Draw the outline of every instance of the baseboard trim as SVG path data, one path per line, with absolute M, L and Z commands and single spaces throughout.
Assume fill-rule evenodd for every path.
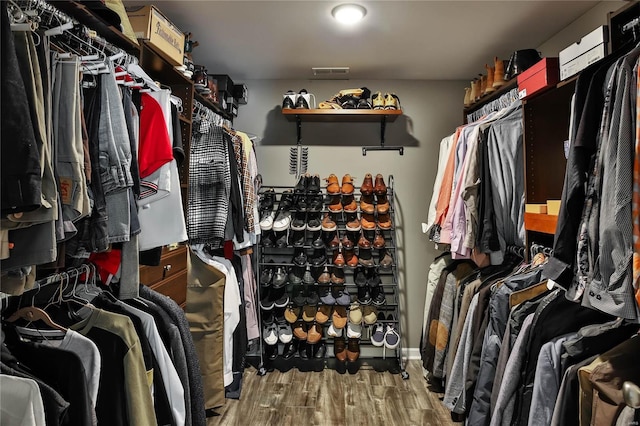
M 403 348 L 403 358 L 404 358 L 408 360 L 417 360 L 421 359 L 421 355 L 420 350 L 419 348 Z

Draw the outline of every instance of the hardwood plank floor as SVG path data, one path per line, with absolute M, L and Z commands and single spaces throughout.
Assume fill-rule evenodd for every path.
M 218 410 L 220 416 L 208 418 L 207 426 L 285 426 L 315 425 L 322 426 L 408 426 L 412 425 L 429 426 L 461 425 L 451 421 L 449 413 L 443 406 L 440 399 L 441 395 L 428 390 L 426 381 L 422 375 L 420 360 L 407 361 L 407 371 L 410 375 L 409 380 L 403 380 L 400 375 L 363 368 L 354 374 L 328 369 L 318 372 L 301 372 L 295 368 L 286 372 L 272 371 L 261 377 L 257 375 L 255 368 L 251 367 L 245 370 L 241 400 L 226 400 L 225 406 Z

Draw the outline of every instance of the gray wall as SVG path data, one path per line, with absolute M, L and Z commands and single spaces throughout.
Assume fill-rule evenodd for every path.
M 400 253 L 403 345 L 414 348 L 419 346 L 428 267 L 437 253 L 421 230 L 421 222 L 425 222 L 437 166 L 439 144 L 442 138 L 451 133 L 462 120 L 462 106 L 464 82 L 446 81 L 303 81 L 259 80 L 246 82 L 249 89 L 249 103 L 240 107 L 239 116 L 234 122 L 235 128 L 263 137 L 262 144 L 257 146 L 259 167 L 265 185 L 295 185 L 295 178 L 288 174 L 289 147 L 296 145 L 296 124 L 286 121 L 280 112 L 282 94 L 290 89 L 297 91 L 303 88 L 315 94 L 318 102 L 331 97 L 340 89 L 365 86 L 374 91 L 394 91 L 399 97 L 405 115 L 387 126 L 386 145 L 406 145 L 403 157 L 394 151 L 369 153 L 363 157 L 360 146 L 380 144 L 380 125 L 373 123 L 302 123 L 302 143 L 309 148 L 308 171 L 326 177 L 332 172 L 341 179 L 346 172 L 356 176 L 356 184 L 360 185 L 365 173 L 393 175 L 397 197 L 397 216 Z

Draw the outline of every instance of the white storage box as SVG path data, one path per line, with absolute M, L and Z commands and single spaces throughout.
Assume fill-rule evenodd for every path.
M 605 57 L 607 53 L 608 31 L 607 26 L 600 26 L 593 31 L 586 35 L 578 42 L 571 45 L 564 49 L 559 53 L 560 73 L 560 79 L 564 80 L 578 73 L 583 69 Z

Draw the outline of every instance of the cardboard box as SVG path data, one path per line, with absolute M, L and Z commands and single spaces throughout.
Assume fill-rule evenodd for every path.
M 547 200 L 547 214 L 557 216 L 559 213 L 561 202 L 561 200 Z
M 554 87 L 559 81 L 559 60 L 554 56 L 549 58 L 544 58 L 540 61 L 522 73 L 517 76 L 519 95 L 520 99 L 525 99 L 537 93 L 540 93 L 549 88 Z
M 174 25 L 153 5 L 148 5 L 138 9 L 127 9 L 128 16 L 137 38 L 147 40 L 152 47 L 171 64 L 176 66 L 183 65 L 184 50 L 185 38 L 183 33 Z
M 525 212 L 528 213 L 532 213 L 543 214 L 547 213 L 547 204 L 531 204 L 527 203 L 525 206 Z
M 605 57 L 607 53 L 608 31 L 607 26 L 600 26 L 593 31 L 586 35 L 578 42 L 571 45 L 564 49 L 559 53 L 560 73 L 560 79 L 564 80 L 578 73 L 583 69 Z

